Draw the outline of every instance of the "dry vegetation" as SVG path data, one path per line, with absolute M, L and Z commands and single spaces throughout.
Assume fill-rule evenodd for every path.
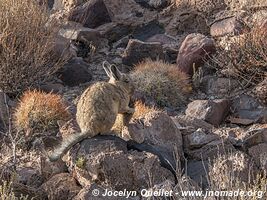
M 135 111 L 132 118 L 134 119 L 138 119 L 144 117 L 147 113 L 156 111 L 160 111 L 159 109 L 154 107 L 148 106 L 147 106 L 143 103 L 140 101 L 136 101 L 135 104 L 134 109 L 135 107 Z
M 225 69 L 228 74 L 238 79 L 244 86 L 248 86 L 255 85 L 263 80 L 267 75 L 267 50 L 266 33 L 264 34 L 261 30 L 259 26 L 252 28 L 251 32 L 246 33 L 236 38 L 232 41 L 229 40 L 229 43 L 225 43 L 226 49 L 220 48 L 217 55 L 214 60 L 215 64 L 220 68 Z
M 55 37 L 56 31 L 55 27 L 47 24 L 49 17 L 44 7 L 40 7 L 37 3 L 37 1 L 27 0 L 0 0 L 0 89 L 7 93 L 15 93 L 20 92 L 29 87 L 35 86 L 49 77 L 63 63 L 63 59 L 55 56 L 52 51 L 53 47 L 53 42 Z
M 57 121 L 62 120 L 66 121 L 70 119 L 71 116 L 67 108 L 62 99 L 59 95 L 49 93 L 49 94 L 43 92 L 35 91 L 26 91 L 23 95 L 17 108 L 14 114 L 15 121 L 15 125 L 18 130 L 25 130 L 23 131 L 32 130 L 39 130 L 43 131 L 48 130 L 57 126 Z
M 148 60 L 143 62 L 136 66 L 134 70 L 131 74 L 132 79 L 136 85 L 137 96 L 141 95 L 139 96 L 146 98 L 145 102 L 149 104 L 155 104 L 161 107 L 167 106 L 174 107 L 179 107 L 183 103 L 184 103 L 186 99 L 186 95 L 191 91 L 191 87 L 188 81 L 188 76 L 179 70 L 176 65 L 169 64 L 162 61 L 154 61 Z

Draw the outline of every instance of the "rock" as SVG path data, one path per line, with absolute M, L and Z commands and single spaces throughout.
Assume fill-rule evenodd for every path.
M 8 196 L 11 198 L 6 197 L 6 199 L 11 199 L 9 198 L 18 199 L 23 199 L 22 197 L 28 197 L 24 199 L 27 199 L 44 200 L 48 200 L 47 196 L 44 190 L 43 190 L 39 188 L 33 188 L 23 184 L 22 183 L 14 182 L 15 183 L 11 183 L 11 188 L 13 195 L 14 193 L 14 197 L 12 196 L 13 197 Z
M 248 149 L 248 153 L 255 161 L 258 167 L 263 170 L 267 170 L 267 157 L 266 159 L 267 153 L 267 143 L 261 143 L 259 144 L 254 146 Z
M 201 129 L 198 129 L 198 130 L 189 135 L 185 136 L 185 146 L 190 149 L 199 148 L 215 140 L 221 139 L 220 138 L 219 136 L 215 134 L 209 133 L 206 132 Z
M 52 93 L 60 93 L 64 88 L 64 86 L 60 83 L 46 82 L 48 83 L 45 83 L 41 85 L 40 85 L 39 89 L 42 91 L 49 93 L 51 92 Z
M 200 148 L 194 149 L 185 149 L 185 154 L 187 154 L 190 159 L 201 160 L 213 159 L 217 157 L 219 156 L 217 155 L 222 155 L 227 153 L 230 152 L 234 152 L 235 150 L 234 146 L 228 141 L 226 140 L 221 139 L 219 140 L 215 140 L 205 145 Z
M 148 173 L 149 172 L 153 178 L 152 184 L 156 184 L 161 182 L 166 179 L 174 180 L 174 178 L 170 171 L 161 167 L 157 156 L 145 152 L 127 151 L 126 142 L 116 137 L 108 136 L 98 136 L 96 137 L 85 140 L 81 143 L 79 148 L 72 149 L 70 153 L 70 161 L 69 165 L 73 168 L 76 178 L 81 185 L 84 186 L 91 184 L 94 182 L 100 182 L 104 185 L 111 187 L 116 190 L 139 190 L 140 188 L 147 187 Z
M 135 2 L 139 4 L 143 7 L 147 8 L 158 9 L 166 7 L 170 2 L 170 0 L 135 0 Z
M 181 47 L 180 47 L 176 62 L 179 68 L 186 73 L 190 75 L 193 75 L 194 69 L 196 70 L 203 64 L 205 59 L 210 55 L 215 52 L 215 47 L 214 40 L 208 37 L 201 34 L 193 33 L 194 34 L 189 34 L 182 43 Z
M 42 184 L 44 180 L 44 179 L 41 175 L 36 169 L 28 167 L 24 167 L 26 168 L 21 168 L 17 170 L 18 176 L 18 182 L 31 187 L 35 188 L 39 188 Z
M 70 40 L 67 39 L 59 35 L 55 37 L 54 44 L 53 52 L 54 56 L 59 57 L 65 58 L 67 59 L 72 57 L 76 57 L 77 53 L 77 49 L 71 44 Z
M 212 95 L 218 97 L 224 97 L 228 95 L 229 96 L 232 92 L 236 91 L 239 87 L 239 85 L 238 81 L 230 78 L 222 78 L 214 76 L 208 76 L 203 76 L 200 87 L 201 86 L 202 91 L 209 95 Z
M 144 41 L 148 42 L 147 40 L 155 35 L 162 34 L 165 32 L 164 27 L 157 21 L 159 20 L 152 20 L 151 22 L 139 24 L 135 26 L 132 25 L 132 30 L 131 35 L 133 39 L 136 39 L 144 42 Z
M 248 30 L 244 24 L 245 23 L 243 23 L 235 17 L 231 17 L 229 18 L 223 19 L 219 21 L 217 21 L 211 25 L 210 32 L 211 36 L 215 37 L 219 37 L 227 35 L 238 35 L 242 34 L 246 31 L 248 31 Z
M 68 172 L 67 166 L 66 165 L 61 159 L 55 162 L 51 162 L 45 157 L 41 157 L 41 173 L 45 180 L 49 180 L 52 177 L 57 174 L 64 173 Z
M 253 146 L 257 145 L 261 143 L 267 143 L 267 127 L 263 128 L 251 128 L 245 133 L 246 137 L 241 141 L 241 146 L 242 144 L 243 148 L 247 149 Z
M 196 100 L 188 104 L 186 111 L 186 115 L 192 117 L 199 119 L 201 119 L 207 122 L 216 126 L 218 127 L 228 114 L 230 110 L 230 105 L 228 100 L 224 99 L 221 99 L 217 100 Z
M 129 65 L 131 66 L 140 62 L 148 58 L 149 58 L 152 60 L 163 59 L 164 57 L 163 49 L 161 44 L 159 43 L 152 43 L 142 42 L 138 40 L 133 39 L 129 40 L 129 41 L 122 58 L 122 62 L 127 65 Z
M 172 45 L 177 44 L 178 41 L 175 38 L 165 34 L 157 34 L 155 35 L 154 35 L 150 37 L 145 41 L 148 42 L 158 42 L 162 44 L 163 45 Z
M 81 189 L 77 184 L 75 179 L 72 177 L 67 173 L 62 173 L 54 176 L 41 186 L 43 190 L 47 193 L 49 200 L 72 200 L 78 193 Z
M 67 63 L 57 72 L 58 76 L 63 82 L 65 85 L 70 86 L 76 86 L 80 84 L 88 82 L 92 80 L 92 74 L 88 71 L 89 65 L 85 62 L 84 62 L 82 58 L 73 58 Z
M 74 28 L 69 28 L 61 29 L 59 30 L 59 34 L 65 38 L 72 40 L 73 40 L 86 43 L 86 44 L 90 44 L 89 43 L 95 46 L 99 46 L 99 43 L 101 43 L 101 37 L 100 32 L 94 29 L 82 27 L 81 28 L 77 28 L 73 27 Z
M 229 188 L 229 185 L 233 184 L 237 186 L 238 188 L 239 184 L 243 184 L 239 182 L 252 183 L 255 179 L 258 171 L 256 166 L 252 159 L 247 155 L 244 153 L 240 152 L 236 152 L 234 153 L 222 156 L 219 156 L 214 162 L 210 168 L 209 175 L 212 184 L 219 189 L 225 189 Z
M 73 200 L 107 200 L 105 199 L 112 200 L 123 200 L 126 198 L 130 200 L 139 200 L 138 194 L 134 193 L 131 193 L 128 198 L 127 193 L 126 195 L 118 196 L 113 195 L 108 197 L 109 196 L 101 196 L 106 193 L 106 190 L 114 192 L 115 191 L 111 188 L 105 188 L 101 186 L 94 183 L 92 184 L 87 186 L 81 190 L 78 194 Z M 99 191 L 99 195 L 96 195 L 95 191 Z M 94 193 L 95 195 L 93 195 Z
M 89 28 L 95 28 L 101 25 L 112 21 L 111 20 L 109 13 L 105 4 L 103 0 L 93 0 L 87 2 L 82 5 L 78 6 L 74 9 L 72 11 L 68 19 L 71 21 L 73 21 L 78 22 L 82 24 L 86 27 Z
M 177 128 L 175 124 L 170 117 L 166 114 L 162 112 L 154 111 L 156 112 L 151 112 L 146 114 L 141 120 L 143 124 L 143 131 L 142 129 L 144 139 L 144 143 L 151 145 L 159 149 L 163 149 L 167 152 L 170 152 L 171 154 L 175 153 L 179 153 L 180 157 L 182 154 L 182 148 L 183 144 L 182 140 L 182 136 L 180 132 Z
M 209 162 L 205 160 L 203 161 L 188 160 L 187 167 L 185 171 L 186 171 L 188 176 L 194 181 L 202 188 L 205 188 L 209 186 L 208 179 L 207 180 L 208 176 L 207 173 L 209 173 Z
M 172 192 L 174 188 L 174 183 L 168 180 L 165 181 L 159 184 L 155 185 L 152 188 L 146 189 L 145 193 L 143 190 L 142 195 L 142 200 L 154 200 L 158 193 L 162 200 L 163 199 L 170 199 L 167 197 L 170 197 L 177 196 L 172 193 Z

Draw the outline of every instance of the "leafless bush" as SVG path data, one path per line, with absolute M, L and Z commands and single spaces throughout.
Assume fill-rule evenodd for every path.
M 57 57 L 53 52 L 55 34 L 57 32 L 55 26 L 47 24 L 49 17 L 45 8 L 38 5 L 37 1 L 29 0 L 0 0 L 0 89 L 7 93 L 15 93 L 23 91 L 26 87 L 33 87 L 50 77 L 50 76 L 60 65 L 63 59 Z
M 266 77 L 267 73 L 267 49 L 266 34 L 258 27 L 254 27 L 251 31 L 235 38 L 232 40 L 229 39 L 223 46 L 224 47 L 219 48 L 217 56 L 213 59 L 212 63 L 219 68 L 224 70 L 227 74 L 236 78 L 246 86 L 255 85 L 260 82 Z

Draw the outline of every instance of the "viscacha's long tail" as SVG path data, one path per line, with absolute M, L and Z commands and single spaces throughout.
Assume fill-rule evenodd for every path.
M 64 154 L 66 154 L 69 149 L 76 144 L 88 137 L 88 132 L 79 132 L 81 133 L 74 134 L 70 136 L 63 140 L 59 146 L 54 149 L 52 153 L 50 153 L 49 157 L 50 161 L 54 162 L 61 158 Z

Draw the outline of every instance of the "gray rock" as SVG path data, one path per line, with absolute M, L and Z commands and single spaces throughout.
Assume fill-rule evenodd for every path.
M 227 35 L 239 35 L 243 33 L 247 30 L 247 27 L 239 20 L 235 17 L 230 17 L 232 18 L 228 18 L 217 21 L 211 25 L 210 32 L 211 36 L 215 37 L 219 37 Z
M 163 49 L 161 44 L 159 43 L 150 43 L 139 41 L 140 40 L 130 39 L 126 48 L 123 56 L 122 59 L 123 64 L 129 65 L 131 66 L 136 64 L 148 58 L 153 59 L 151 60 L 163 59 L 164 57 Z
M 73 58 L 67 63 L 57 72 L 58 76 L 63 82 L 65 85 L 70 86 L 76 86 L 82 83 L 84 83 L 88 82 L 92 80 L 92 74 L 88 71 L 89 65 L 85 62 L 84 62 L 82 58 Z
M 186 115 L 192 117 L 199 119 L 201 119 L 207 122 L 216 126 L 219 126 L 228 114 L 230 110 L 230 103 L 228 100 L 224 99 L 219 99 L 221 100 L 213 100 L 215 101 L 209 100 L 196 100 L 188 104 L 186 111 Z
M 86 27 L 91 28 L 95 28 L 101 25 L 112 21 L 111 20 L 109 13 L 103 0 L 93 0 L 87 2 L 82 5 L 78 6 L 70 13 L 69 20 L 72 21 L 78 22 L 82 24 Z

